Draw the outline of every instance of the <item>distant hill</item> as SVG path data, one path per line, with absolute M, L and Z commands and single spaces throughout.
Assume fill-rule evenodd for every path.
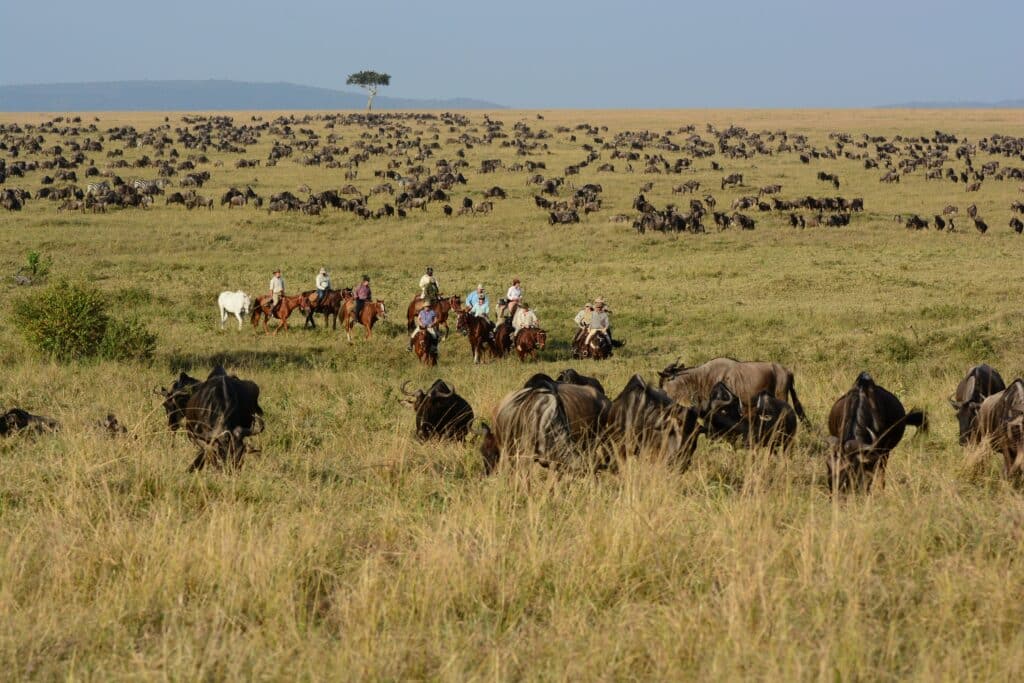
M 913 102 L 900 104 L 884 105 L 881 108 L 918 109 L 1011 109 L 1024 108 L 1024 99 L 1008 100 L 996 102 L 972 102 L 968 101 L 946 102 Z
M 131 81 L 0 86 L 0 111 L 9 112 L 156 111 L 259 110 L 365 110 L 367 98 L 364 94 L 288 83 L 255 83 L 224 80 Z M 388 110 L 405 109 L 502 109 L 503 105 L 467 98 L 425 100 L 398 98 L 380 95 L 374 100 L 374 109 Z

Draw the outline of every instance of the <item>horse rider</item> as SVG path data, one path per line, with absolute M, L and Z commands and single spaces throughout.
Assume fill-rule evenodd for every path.
M 605 308 L 605 301 L 600 297 L 594 300 L 594 310 L 591 316 L 589 329 L 584 343 L 589 344 L 594 335 L 598 332 L 602 332 L 606 334 L 611 342 L 610 317 L 610 311 Z
M 425 274 L 420 278 L 419 285 L 421 292 L 421 298 L 425 306 L 430 306 L 438 295 L 439 291 L 439 287 L 436 278 L 434 277 L 432 267 L 427 267 Z
M 326 268 L 322 266 L 319 271 L 316 277 L 316 288 L 315 297 L 311 303 L 315 306 L 319 304 L 326 296 L 330 290 L 331 286 L 330 276 Z
M 478 317 L 489 318 L 490 307 L 489 304 L 489 299 L 482 284 L 478 284 L 477 288 L 466 297 L 466 304 L 469 308 L 471 314 Z
M 370 280 L 368 276 L 364 274 L 359 285 L 354 290 L 355 303 L 354 314 L 356 320 L 359 321 L 362 310 L 366 303 L 372 299 L 372 293 L 370 287 Z
M 511 285 L 507 291 L 505 299 L 505 303 L 500 313 L 500 317 L 505 318 L 513 317 L 520 303 L 523 294 L 520 285 L 520 279 L 514 278 Z
M 538 327 L 538 320 L 536 314 L 533 312 L 525 301 L 520 300 L 518 307 L 512 321 L 513 331 L 513 340 L 517 337 L 519 333 L 522 329 Z
M 285 294 L 285 284 L 282 275 L 282 270 L 279 268 L 273 272 L 273 276 L 269 285 L 269 294 L 271 301 L 270 313 L 272 317 L 276 312 L 278 306 L 282 298 Z
M 592 303 L 587 302 L 574 318 L 574 322 L 578 329 L 574 338 L 574 344 L 578 342 L 590 327 L 594 308 Z
M 412 332 L 407 349 L 411 351 L 413 340 L 421 331 L 425 334 L 429 334 L 431 338 L 430 343 L 436 345 L 437 341 L 436 320 L 436 314 L 431 307 L 426 306 L 418 312 L 416 319 L 417 324 L 416 329 Z

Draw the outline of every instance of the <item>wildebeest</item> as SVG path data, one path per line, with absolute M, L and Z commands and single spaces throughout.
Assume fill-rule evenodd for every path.
M 206 464 L 239 466 L 246 451 L 245 438 L 259 433 L 264 429 L 263 412 L 258 402 L 260 391 L 255 383 L 226 373 L 223 367 L 217 365 L 204 382 L 182 372 L 170 389 L 161 389 L 156 392 L 164 398 L 163 404 L 171 430 L 185 429 L 191 442 L 198 447 L 198 454 L 189 468 L 190 472 L 202 469 Z
M 603 463 L 593 449 L 603 428 L 610 405 L 608 398 L 592 387 L 558 383 L 545 374 L 536 374 L 525 383 L 524 387 L 505 396 L 494 411 L 492 426 L 483 425 L 481 451 L 487 473 L 492 473 L 502 459 L 528 459 L 547 467 L 581 467 L 585 469 L 594 469 Z
M 15 432 L 28 431 L 35 433 L 54 432 L 60 429 L 59 423 L 51 418 L 32 414 L 20 408 L 13 408 L 0 415 L 0 436 L 6 436 Z
M 614 400 L 608 413 L 606 435 L 608 449 L 619 459 L 638 456 L 649 457 L 662 460 L 683 470 L 689 467 L 701 432 L 696 409 L 677 403 L 663 391 L 649 384 L 640 375 L 633 375 L 622 391 Z
M 417 437 L 422 440 L 434 438 L 460 440 L 465 439 L 475 415 L 468 402 L 456 393 L 455 388 L 443 380 L 437 379 L 426 392 L 418 389 L 414 394 L 406 389 L 408 382 L 402 385 L 401 392 L 411 399 L 401 400 L 402 404 L 413 409 L 415 413 Z
M 788 403 L 776 398 L 765 390 L 755 396 L 749 408 L 744 408 L 738 396 L 723 382 L 718 382 L 712 389 L 709 399 L 698 409 L 708 438 L 725 438 L 736 444 L 742 443 L 748 447 L 762 446 L 787 451 L 796 433 L 797 425 L 797 415 Z
M 949 400 L 951 406 L 956 410 L 959 427 L 959 443 L 964 445 L 977 440 L 978 434 L 977 416 L 982 402 L 990 395 L 1003 391 L 1006 387 L 1002 378 L 998 372 L 987 364 L 980 364 L 970 368 L 964 378 L 960 381 L 954 394 Z
M 808 421 L 795 391 L 794 373 L 777 363 L 754 361 L 745 362 L 723 357 L 710 360 L 699 366 L 688 368 L 676 362 L 659 372 L 660 386 L 673 399 L 692 406 L 699 406 L 710 397 L 711 390 L 717 382 L 723 382 L 738 396 L 745 406 L 750 406 L 758 393 L 765 391 L 780 400 L 791 399 L 793 408 L 801 420 Z
M 1004 463 L 1004 474 L 1008 479 L 1019 481 L 1024 475 L 1024 380 L 1017 378 L 1004 390 L 993 394 L 984 399 L 980 407 L 977 420 L 979 438 L 987 440 L 991 447 L 1003 455 Z
M 915 410 L 908 413 L 894 395 L 875 383 L 868 372 L 861 372 L 850 390 L 835 402 L 829 413 L 829 454 L 827 460 L 830 490 L 844 491 L 852 487 L 869 490 L 877 477 L 880 486 L 884 486 L 884 475 L 890 451 L 900 443 L 907 425 L 917 426 L 920 431 L 927 431 L 927 418 L 922 411 Z
M 567 368 L 557 376 L 556 381 L 560 383 L 565 383 L 583 386 L 589 386 L 594 388 L 602 394 L 606 393 L 603 386 L 600 381 L 593 377 L 582 375 L 572 368 Z

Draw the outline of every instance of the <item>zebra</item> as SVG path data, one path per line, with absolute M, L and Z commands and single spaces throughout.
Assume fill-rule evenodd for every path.
M 110 191 L 111 187 L 108 181 L 102 181 L 98 183 L 91 183 L 87 184 L 86 191 L 86 195 L 98 195 L 105 194 Z
M 163 194 L 162 188 L 165 183 L 160 180 L 152 181 L 139 178 L 132 179 L 131 186 L 142 194 L 146 195 Z

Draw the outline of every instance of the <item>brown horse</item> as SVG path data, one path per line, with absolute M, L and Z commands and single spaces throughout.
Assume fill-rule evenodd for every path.
M 329 290 L 322 299 L 312 302 L 312 296 L 316 293 L 316 289 L 301 293 L 309 301 L 310 307 L 306 314 L 305 327 L 316 328 L 314 316 L 317 312 L 324 315 L 324 326 L 327 326 L 328 321 L 332 321 L 332 329 L 337 330 L 338 319 L 343 302 L 353 296 L 351 287 L 340 290 Z
M 296 309 L 300 309 L 304 312 L 308 311 L 309 305 L 308 301 L 302 294 L 282 297 L 276 310 L 272 312 L 271 307 L 272 296 L 264 295 L 255 300 L 251 316 L 251 322 L 255 331 L 261 318 L 265 332 L 269 333 L 268 320 L 275 316 L 280 322 L 274 331 L 275 336 L 280 329 L 289 329 L 287 321 L 292 312 Z
M 430 305 L 435 313 L 435 324 L 439 328 L 444 325 L 445 333 L 445 338 L 447 338 L 449 333 L 449 327 L 447 321 L 449 312 L 453 310 L 458 311 L 461 307 L 461 298 L 457 295 L 446 297 L 439 297 Z M 416 296 L 410 303 L 407 310 L 407 329 L 410 334 L 416 327 L 415 317 L 423 307 L 423 300 Z
M 482 354 L 485 348 L 490 350 L 493 357 L 500 357 L 504 354 L 496 345 L 494 338 L 495 326 L 487 318 L 475 316 L 464 310 L 459 312 L 457 320 L 457 331 L 467 336 L 473 353 L 474 363 L 480 363 Z
M 347 339 L 352 342 L 351 330 L 354 324 L 358 322 L 363 325 L 366 330 L 366 339 L 370 339 L 372 335 L 372 329 L 377 320 L 386 320 L 386 311 L 384 302 L 379 300 L 366 302 L 361 309 L 359 319 L 355 317 L 356 300 L 352 298 L 344 300 L 341 310 L 342 323 L 345 328 Z
M 497 357 L 503 357 L 511 353 L 513 349 L 513 329 L 510 321 L 506 319 L 498 323 L 495 327 L 492 334 L 494 351 Z
M 578 331 L 572 343 L 573 357 L 577 359 L 590 358 L 597 360 L 611 358 L 613 345 L 611 339 L 606 332 L 600 331 L 596 332 L 592 337 L 589 343 L 586 343 L 586 338 L 590 331 L 585 328 Z
M 413 349 L 420 362 L 427 366 L 436 366 L 438 359 L 438 340 L 424 330 L 419 330 L 412 340 Z
M 515 349 L 520 359 L 524 361 L 528 355 L 533 360 L 537 360 L 537 351 L 543 349 L 546 344 L 546 332 L 539 328 L 523 328 L 515 338 Z

